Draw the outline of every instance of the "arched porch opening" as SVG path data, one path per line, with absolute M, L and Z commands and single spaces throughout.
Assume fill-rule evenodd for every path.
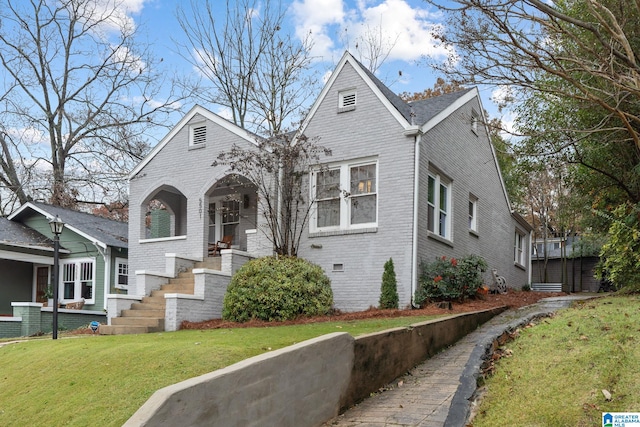
M 235 174 L 229 174 L 217 181 L 206 193 L 208 199 L 205 236 L 208 244 L 214 244 L 225 236 L 232 236 L 232 247 L 245 251 L 247 250 L 247 241 L 246 230 L 255 229 L 257 225 L 258 190 L 256 185 L 243 176 Z
M 159 188 L 148 197 L 144 201 L 141 206 L 141 213 L 143 216 L 141 223 L 143 227 L 142 234 L 147 239 L 165 238 L 186 235 L 187 231 L 187 198 L 178 190 L 174 187 L 166 185 Z

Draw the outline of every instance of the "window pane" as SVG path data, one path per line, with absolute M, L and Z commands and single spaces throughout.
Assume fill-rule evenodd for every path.
M 222 234 L 223 236 L 227 236 L 229 235 L 234 236 L 234 240 L 235 239 L 236 231 L 238 224 L 226 224 L 222 226 Z
M 446 213 L 442 212 L 440 212 L 439 221 L 439 227 L 440 227 L 439 231 L 439 235 L 443 237 L 447 237 L 446 222 Z
M 64 264 L 63 273 L 63 299 L 75 299 L 75 286 L 76 264 L 70 263 L 72 264 Z
M 65 299 L 76 299 L 74 298 L 75 290 L 75 283 L 71 282 L 72 283 L 65 282 L 64 284 L 63 297 Z
M 128 283 L 128 264 L 120 263 L 118 263 L 118 267 L 117 284 L 120 285 L 127 285 Z
M 440 187 L 440 210 L 447 212 L 447 188 L 446 186 L 441 184 Z
M 340 199 L 330 199 L 332 200 L 317 201 L 317 227 L 321 227 L 338 226 L 340 219 Z
M 376 203 L 377 195 L 369 195 L 365 196 L 351 197 L 351 224 L 357 224 L 372 223 L 376 222 Z
M 318 172 L 316 176 L 316 198 L 319 199 L 338 198 L 340 194 L 340 170 L 336 169 L 326 171 Z
M 430 176 L 428 178 L 428 202 L 432 204 L 435 204 L 435 181 L 434 177 Z
M 435 210 L 434 206 L 430 205 L 428 205 L 428 231 L 433 232 L 435 232 L 435 213 L 434 215 Z
M 228 200 L 222 202 L 222 224 L 234 223 L 239 223 L 239 218 L 240 202 L 235 200 Z
M 367 194 L 376 192 L 376 164 L 352 167 L 350 171 L 350 189 L 351 195 Z

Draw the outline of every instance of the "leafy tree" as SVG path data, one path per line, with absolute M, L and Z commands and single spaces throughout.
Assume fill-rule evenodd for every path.
M 573 190 L 588 194 L 596 201 L 605 200 L 618 204 L 627 200 L 633 203 L 640 201 L 640 110 L 640 65 L 637 59 L 640 43 L 638 22 L 640 11 L 638 3 L 619 0 L 561 1 L 551 3 L 540 0 L 490 0 L 479 2 L 472 0 L 455 0 L 447 3 L 436 0 L 426 0 L 449 14 L 448 23 L 439 35 L 443 42 L 456 46 L 456 55 L 452 62 L 441 66 L 433 64 L 452 79 L 479 84 L 501 85 L 511 91 L 509 102 L 516 106 L 519 119 L 517 131 L 526 138 L 523 142 L 528 155 L 537 155 L 543 163 L 549 158 L 574 165 L 566 176 L 572 179 Z
M 187 42 L 182 45 L 186 60 L 204 77 L 204 82 L 189 85 L 195 96 L 205 103 L 214 103 L 228 108 L 235 124 L 243 128 L 269 135 L 279 135 L 296 114 L 301 114 L 307 102 L 317 90 L 317 81 L 311 72 L 310 38 L 299 41 L 284 30 L 284 11 L 279 2 L 270 0 L 252 0 L 226 1 L 225 14 L 216 9 L 217 1 L 208 0 L 204 2 L 191 0 L 190 11 L 181 6 L 177 12 L 178 23 L 186 36 Z
M 640 205 L 628 203 L 620 206 L 611 212 L 611 226 L 609 230 L 609 241 L 602 246 L 601 254 L 601 261 L 597 268 L 598 275 L 609 280 L 618 288 L 622 288 L 627 291 L 634 292 L 640 291 L 640 283 L 638 279 L 640 275 Z
M 0 71 L 2 75 L 0 121 L 0 183 L 11 193 L 3 192 L 2 208 L 11 210 L 15 203 L 23 203 L 33 198 L 48 199 L 52 204 L 73 205 L 78 197 L 87 200 L 122 200 L 127 191 L 123 181 L 127 171 L 149 151 L 144 132 L 166 122 L 167 114 L 173 112 L 175 103 L 184 98 L 173 93 L 161 96 L 160 91 L 171 87 L 148 48 L 137 36 L 137 30 L 124 14 L 121 3 L 90 0 L 66 0 L 53 2 L 44 0 L 22 1 L 6 0 L 0 7 Z
M 382 309 L 397 309 L 399 304 L 399 298 L 397 290 L 397 283 L 396 276 L 392 259 L 390 258 L 384 265 L 384 271 L 382 276 L 381 291 L 379 302 L 379 307 Z
M 400 98 L 407 102 L 422 100 L 460 91 L 466 88 L 456 81 L 448 82 L 441 78 L 437 78 L 433 88 L 428 88 L 421 92 L 416 92 L 412 93 L 406 92 L 399 94 Z
M 303 185 L 312 165 L 318 165 L 321 154 L 331 155 L 329 150 L 317 145 L 316 141 L 300 134 L 293 140 L 293 132 L 276 137 L 258 140 L 255 147 L 242 147 L 234 145 L 230 151 L 219 154 L 213 165 L 228 165 L 230 173 L 242 175 L 258 187 L 258 203 L 267 225 L 266 235 L 272 243 L 277 254 L 297 256 L 301 238 L 309 218 L 312 204 L 307 201 Z

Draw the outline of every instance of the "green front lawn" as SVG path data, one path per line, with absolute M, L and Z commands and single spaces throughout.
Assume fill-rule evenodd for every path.
M 602 412 L 640 412 L 640 310 L 640 298 L 636 296 L 626 297 L 604 297 L 576 304 L 573 308 L 562 311 L 552 319 L 544 319 L 535 327 L 523 330 L 519 339 L 506 345 L 513 352 L 513 356 L 501 359 L 497 365 L 495 374 L 486 381 L 488 392 L 479 409 L 479 414 L 473 421 L 473 427 L 505 425 L 522 426 L 591 426 L 602 425 Z M 602 390 L 611 393 L 611 400 L 607 400 Z
M 221 368 L 250 357 L 332 332 L 347 332 L 355 336 L 400 326 L 405 326 L 432 318 L 428 317 L 406 317 L 357 321 L 327 322 L 293 326 L 205 330 L 189 330 L 167 333 L 115 336 L 64 336 L 56 341 L 50 339 L 33 339 L 22 343 L 0 346 L 0 426 L 120 426 L 157 390 L 168 385 Z

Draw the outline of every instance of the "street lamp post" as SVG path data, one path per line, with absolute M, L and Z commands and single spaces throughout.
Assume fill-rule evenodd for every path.
M 59 252 L 60 246 L 59 241 L 59 237 L 63 230 L 65 224 L 60 219 L 57 215 L 49 223 L 51 230 L 54 235 L 54 261 L 52 278 L 53 284 L 53 327 L 52 335 L 53 339 L 57 339 L 58 327 L 58 309 L 59 279 Z

